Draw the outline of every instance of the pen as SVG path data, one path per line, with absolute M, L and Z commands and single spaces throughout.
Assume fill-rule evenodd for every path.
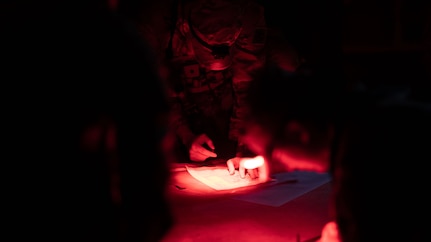
M 296 179 L 288 179 L 290 180 L 280 181 L 282 182 L 277 182 L 277 180 L 273 180 L 270 182 L 275 184 L 273 185 L 277 185 L 292 184 L 296 183 L 299 181 Z

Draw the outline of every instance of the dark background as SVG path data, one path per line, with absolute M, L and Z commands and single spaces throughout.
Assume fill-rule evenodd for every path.
M 431 41 L 431 5 L 430 1 L 414 0 L 298 0 L 283 1 L 257 0 L 264 6 L 268 25 L 281 28 L 289 41 L 311 65 L 329 77 L 328 84 L 334 83 L 334 87 L 343 86 L 350 87 L 360 82 L 370 89 L 378 89 L 383 85 L 388 86 L 409 87 L 413 96 L 419 100 L 429 100 L 431 85 L 430 45 Z M 151 4 L 152 1 L 123 0 L 120 5 L 122 11 L 133 17 L 138 14 L 136 10 L 146 4 Z
M 412 97 L 418 100 L 430 100 L 431 80 L 431 57 L 430 53 L 431 39 L 431 5 L 429 1 L 411 0 L 372 0 L 314 1 L 310 0 L 279 2 L 262 0 L 261 2 L 265 5 L 268 23 L 282 28 L 287 37 L 291 42 L 307 60 L 322 69 L 335 74 L 339 69 L 344 73 L 343 78 L 337 80 L 350 86 L 360 82 L 369 89 L 379 89 L 383 86 L 390 86 L 396 88 L 410 87 Z

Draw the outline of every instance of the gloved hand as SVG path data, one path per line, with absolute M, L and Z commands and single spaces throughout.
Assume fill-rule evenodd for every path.
M 189 147 L 189 157 L 191 161 L 200 162 L 202 162 L 211 157 L 217 157 L 217 154 L 213 152 L 215 148 L 212 140 L 205 134 L 201 134 L 201 135 L 196 136 L 192 141 Z M 207 146 L 208 148 L 204 147 Z
M 230 175 L 234 175 L 237 169 L 241 178 L 245 178 L 247 173 L 251 179 L 257 179 L 261 182 L 265 182 L 269 181 L 270 177 L 270 173 L 267 161 L 261 156 L 257 156 L 253 157 L 235 157 L 230 159 L 226 162 Z

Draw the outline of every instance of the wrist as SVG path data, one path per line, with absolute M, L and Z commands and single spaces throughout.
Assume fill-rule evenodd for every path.
M 236 151 L 236 157 L 253 157 L 257 155 L 254 152 L 250 151 L 246 145 L 242 143 L 238 143 Z
M 196 136 L 188 127 L 184 126 L 181 127 L 177 129 L 177 135 L 180 139 L 183 144 L 184 145 L 188 148 L 190 147 L 193 141 L 196 137 Z

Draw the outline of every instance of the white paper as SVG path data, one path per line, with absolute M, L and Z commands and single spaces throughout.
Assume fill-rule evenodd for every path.
M 241 178 L 238 171 L 236 169 L 235 174 L 229 174 L 226 166 L 222 167 L 195 167 L 185 166 L 190 175 L 201 182 L 212 188 L 216 190 L 226 190 L 243 187 L 260 184 L 262 182 L 257 179 L 251 179 L 247 173 L 245 178 Z

